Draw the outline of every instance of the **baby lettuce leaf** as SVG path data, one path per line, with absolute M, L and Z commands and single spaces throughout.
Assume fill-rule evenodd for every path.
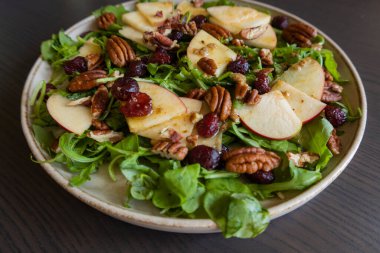
M 229 179 L 217 179 L 207 180 L 206 185 L 206 189 L 207 191 L 204 197 L 204 209 L 212 220 L 217 223 L 218 226 L 226 238 L 234 237 L 245 238 L 251 238 L 255 237 L 265 230 L 268 225 L 270 220 L 268 211 L 262 208 L 259 202 L 252 194 L 249 188 L 238 179 L 227 178 Z
M 287 152 L 298 151 L 298 149 L 297 145 L 291 142 L 287 141 L 279 141 L 266 139 L 262 137 L 260 137 L 250 132 L 243 127 L 239 127 L 235 124 L 234 123 L 228 132 L 234 135 L 246 144 L 250 146 L 256 147 L 260 147 L 275 151 L 282 152 Z
M 321 157 L 316 165 L 316 170 L 318 171 L 324 168 L 332 157 L 333 156 L 330 150 L 328 149 L 327 144 L 328 141 L 334 128 L 328 120 L 321 117 L 319 117 L 303 126 L 302 130 L 296 138 L 298 143 L 304 148 L 308 151 L 317 154 Z

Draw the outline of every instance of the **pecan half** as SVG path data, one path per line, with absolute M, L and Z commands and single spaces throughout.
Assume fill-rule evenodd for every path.
M 103 57 L 99 54 L 90 54 L 86 56 L 88 70 L 92 70 L 98 68 L 103 62 Z
M 222 27 L 218 25 L 210 23 L 205 23 L 201 26 L 201 30 L 202 29 L 213 36 L 217 39 L 219 40 L 222 39 L 230 39 L 231 37 L 231 33 Z
M 343 87 L 336 83 L 331 81 L 325 81 L 324 88 L 322 96 L 321 101 L 327 103 L 340 101 L 342 99 L 342 95 L 341 94 L 343 90 Z
M 178 142 L 162 141 L 158 141 L 152 148 L 152 152 L 161 156 L 169 159 L 182 160 L 185 158 L 188 152 L 188 148 L 182 145 L 182 144 Z
M 226 162 L 226 169 L 233 172 L 240 173 L 245 173 L 252 174 L 260 170 L 266 171 L 270 171 L 276 168 L 280 165 L 281 159 L 278 155 L 273 152 L 267 151 L 263 149 L 254 147 L 246 147 L 242 148 L 238 148 L 227 152 L 223 155 L 223 158 Z
M 229 91 L 222 87 L 218 85 L 219 86 L 214 86 L 209 89 L 206 94 L 204 98 L 204 99 L 209 106 L 211 111 L 217 113 L 221 121 L 225 121 L 230 116 L 231 112 L 232 104 L 231 97 Z
M 95 81 L 98 79 L 107 77 L 107 75 L 106 71 L 102 70 L 91 70 L 82 73 L 71 80 L 68 86 L 68 90 L 71 92 L 77 92 L 86 91 L 96 87 L 100 85 L 100 84 Z
M 299 167 L 303 167 L 307 164 L 311 164 L 315 162 L 319 159 L 319 155 L 314 153 L 308 152 L 294 153 L 288 152 L 287 155 L 288 159 L 293 162 L 295 166 Z
M 198 67 L 205 73 L 209 75 L 215 75 L 217 68 L 217 66 L 214 60 L 206 57 L 202 57 L 197 63 Z
M 181 31 L 182 33 L 186 35 L 193 36 L 197 33 L 198 30 L 195 22 L 194 21 L 190 21 L 190 22 L 183 24 L 179 23 L 177 24 L 173 24 L 171 27 L 172 29 Z
M 202 100 L 207 91 L 203 89 L 199 88 L 195 88 L 197 89 L 193 89 L 189 91 L 186 95 L 187 98 L 197 99 L 198 100 Z
M 87 135 L 88 137 L 93 139 L 97 141 L 98 142 L 108 142 L 115 143 L 123 139 L 124 137 L 123 133 L 110 130 L 92 130 L 94 131 L 90 131 Z
M 266 66 L 273 65 L 273 56 L 270 50 L 268 49 L 262 48 L 264 49 L 260 49 L 259 54 L 259 56 L 261 60 L 262 64 Z
M 116 21 L 116 16 L 112 13 L 107 12 L 98 17 L 96 21 L 98 28 L 105 30 L 107 30 L 109 26 L 115 23 Z
M 241 30 L 239 34 L 242 39 L 247 40 L 251 40 L 255 39 L 259 37 L 268 29 L 268 25 L 263 25 L 256 27 L 248 28 Z
M 108 104 L 109 98 L 108 92 L 107 88 L 103 85 L 101 85 L 97 90 L 92 98 L 91 111 L 93 119 L 98 119 L 101 115 L 106 109 Z
M 243 75 L 239 73 L 234 73 L 232 76 L 232 80 L 236 83 L 235 90 L 235 97 L 237 100 L 241 100 L 246 103 L 246 104 L 251 105 L 257 104 L 260 100 L 261 98 L 257 90 L 255 89 L 251 89 L 249 85 L 246 82 L 246 77 Z
M 336 133 L 336 129 L 335 128 L 332 132 L 330 137 L 327 143 L 327 146 L 331 152 L 335 155 L 339 155 L 341 150 L 341 143 L 340 139 L 337 135 Z
M 145 42 L 146 42 L 153 46 L 157 46 L 161 47 L 165 49 L 171 49 L 178 46 L 176 42 L 172 40 L 168 37 L 164 35 L 159 32 L 144 32 L 143 38 Z
M 112 63 L 118 67 L 121 67 L 126 66 L 127 63 L 136 59 L 136 56 L 134 51 L 130 45 L 129 46 L 128 42 L 118 36 L 112 35 L 107 41 L 106 45 L 106 49 Z
M 283 30 L 282 36 L 286 42 L 293 44 L 294 43 L 301 47 L 311 47 L 312 45 L 312 39 L 314 39 L 317 35 L 317 30 L 313 27 L 310 26 L 303 23 L 293 23 L 295 24 L 290 24 L 288 27 Z
M 244 40 L 236 38 L 232 40 L 231 43 L 232 45 L 237 46 L 244 46 L 245 45 Z
M 97 130 L 108 130 L 110 129 L 108 125 L 104 122 L 97 119 L 92 119 L 92 126 Z

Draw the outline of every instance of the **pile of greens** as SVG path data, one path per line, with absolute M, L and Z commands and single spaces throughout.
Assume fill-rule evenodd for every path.
M 113 12 L 119 21 L 106 31 L 92 31 L 74 40 L 61 31 L 50 39 L 42 43 L 41 50 L 42 58 L 50 63 L 53 71 L 51 80 L 43 81 L 36 90 L 31 100 L 32 106 L 33 131 L 36 139 L 52 158 L 49 162 L 63 163 L 73 175 L 69 182 L 73 186 L 79 186 L 91 179 L 91 175 L 103 165 L 107 167 L 111 179 L 116 180 L 116 173 L 121 173 L 128 182 L 128 199 L 148 201 L 161 210 L 161 213 L 169 216 L 195 218 L 209 218 L 215 221 L 226 237 L 252 238 L 264 231 L 270 220 L 268 212 L 258 201 L 273 197 L 278 192 L 293 190 L 302 190 L 312 185 L 322 178 L 321 171 L 328 163 L 333 155 L 326 145 L 333 129 L 332 125 L 323 117 L 319 117 L 304 126 L 297 137 L 287 141 L 278 141 L 265 139 L 250 132 L 240 124 L 232 124 L 231 128 L 223 134 L 223 144 L 234 146 L 240 145 L 259 147 L 275 152 L 282 157 L 282 165 L 275 170 L 276 179 L 274 183 L 266 185 L 252 184 L 241 178 L 238 174 L 221 170 L 208 171 L 197 164 L 186 165 L 178 161 L 166 159 L 152 153 L 149 140 L 130 133 L 123 117 L 119 110 L 119 102 L 112 100 L 102 118 L 112 130 L 124 132 L 125 138 L 116 144 L 108 142 L 97 142 L 83 134 L 79 136 L 62 130 L 48 113 L 46 106 L 47 97 L 57 92 L 73 101 L 91 95 L 95 92 L 70 93 L 64 88 L 68 81 L 79 73 L 68 76 L 62 69 L 63 63 L 79 54 L 79 48 L 87 41 L 91 39 L 101 47 L 105 55 L 105 44 L 109 36 L 113 34 L 119 35 L 118 30 L 121 26 L 121 15 L 127 11 L 121 6 L 108 6 L 94 12 L 95 17 L 105 12 Z M 230 71 L 219 77 L 206 77 L 203 73 L 193 66 L 185 54 L 189 42 L 181 42 L 175 65 L 166 65 L 148 64 L 149 75 L 141 80 L 156 83 L 182 96 L 191 89 L 196 88 L 206 89 L 217 84 L 227 88 L 233 85 Z M 288 65 L 295 63 L 306 57 L 312 57 L 329 71 L 337 82 L 342 82 L 332 52 L 326 49 L 320 51 L 309 48 L 301 48 L 280 41 L 278 47 L 273 51 L 275 71 L 270 76 L 273 80 L 284 71 L 284 62 Z M 249 83 L 255 81 L 255 70 L 261 70 L 262 66 L 257 48 L 229 45 L 231 49 L 249 60 L 252 69 L 246 76 Z M 286 152 L 299 152 L 305 150 L 318 154 L 321 158 L 314 164 L 306 168 L 299 168 L 287 160 Z M 105 68 L 110 76 L 114 73 L 124 73 L 126 68 L 117 68 L 111 64 L 110 59 L 105 57 Z M 150 56 L 150 51 L 143 46 L 130 42 L 139 57 Z M 206 7 L 233 4 L 225 0 L 205 3 Z M 339 104 L 355 119 L 355 115 L 343 104 Z M 110 77 L 99 81 L 105 83 L 117 79 Z M 52 84 L 56 89 L 49 89 L 47 83 Z M 319 38 L 322 45 L 324 38 Z

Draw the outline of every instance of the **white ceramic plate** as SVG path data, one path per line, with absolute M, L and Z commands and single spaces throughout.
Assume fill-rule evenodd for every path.
M 45 163 L 41 165 L 49 175 L 62 187 L 80 200 L 106 214 L 129 223 L 149 228 L 166 231 L 188 233 L 210 233 L 219 231 L 215 223 L 208 219 L 195 219 L 173 218 L 163 216 L 149 203 L 138 201 L 132 203 L 130 208 L 123 207 L 123 202 L 126 190 L 125 181 L 121 176 L 116 183 L 110 180 L 104 169 L 100 169 L 98 173 L 92 175 L 92 180 L 78 188 L 70 187 L 67 180 L 70 176 L 61 165 Z M 343 127 L 345 134 L 342 139 L 343 149 L 342 154 L 332 159 L 328 166 L 323 173 L 323 179 L 316 184 L 304 191 L 286 192 L 284 200 L 273 199 L 262 203 L 268 209 L 272 219 L 279 217 L 299 207 L 314 197 L 334 181 L 345 168 L 356 152 L 362 139 L 366 123 L 367 107 L 365 94 L 362 82 L 355 68 L 350 60 L 340 47 L 321 31 L 318 32 L 326 38 L 326 47 L 332 50 L 339 65 L 339 70 L 344 78 L 351 81 L 344 88 L 344 93 L 349 100 L 350 105 L 354 107 L 360 106 L 364 116 L 356 122 L 347 124 Z M 32 132 L 30 118 L 30 104 L 29 100 L 34 89 L 41 80 L 49 80 L 51 71 L 49 65 L 39 58 L 31 69 L 23 90 L 21 105 L 21 119 L 24 134 L 35 158 L 39 160 L 50 159 L 36 141 Z M 272 15 L 286 15 L 293 19 L 306 23 L 307 22 L 287 12 L 269 5 L 253 1 L 235 1 L 240 5 L 252 6 L 258 9 L 265 9 L 271 11 Z M 84 32 L 95 28 L 93 17 L 88 17 L 66 30 L 73 38 Z M 134 9 L 134 2 L 128 2 L 124 4 L 127 9 Z

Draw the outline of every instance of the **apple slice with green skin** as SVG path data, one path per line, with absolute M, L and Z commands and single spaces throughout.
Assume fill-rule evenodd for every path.
M 214 60 L 217 66 L 215 73 L 216 77 L 222 74 L 226 68 L 229 62 L 235 60 L 238 55 L 233 51 L 224 45 L 218 40 L 214 37 L 203 30 L 201 30 L 191 41 L 187 49 L 187 56 L 194 66 L 198 67 L 197 64 L 202 57 L 206 57 Z M 198 52 L 200 51 L 205 51 L 204 55 Z
M 156 27 L 151 25 L 148 21 L 141 13 L 137 11 L 132 11 L 134 12 L 130 12 L 123 14 L 122 19 L 123 23 L 124 23 L 143 33 L 144 32 L 149 31 L 147 32 L 155 31 L 156 29 Z
M 315 60 L 309 57 L 308 57 L 293 65 L 281 75 L 278 79 L 283 81 L 306 93 L 308 95 L 316 99 L 320 100 L 322 96 L 324 87 L 325 80 L 324 71 L 321 65 Z
M 123 37 L 143 46 L 151 50 L 154 50 L 154 47 L 149 44 L 145 43 L 143 37 L 143 33 L 131 27 L 127 26 L 123 26 L 123 28 L 119 30 L 119 32 Z
M 68 131 L 72 132 L 79 135 L 91 127 L 92 123 L 92 117 L 91 113 L 90 108 L 82 105 L 73 106 L 67 105 L 72 101 L 58 94 L 52 94 L 48 99 L 46 103 L 48 112 L 57 123 L 61 126 Z
M 208 16 L 208 11 L 207 13 L 206 9 L 199 7 L 197 8 L 192 4 L 188 1 L 183 1 L 177 5 L 176 9 L 180 11 L 182 15 L 183 14 L 186 14 L 184 13 L 189 12 L 193 18 L 194 15 L 195 16 L 199 15 Z
M 273 28 L 269 25 L 266 31 L 259 37 L 255 39 L 251 40 L 246 40 L 244 41 L 246 45 L 261 48 L 265 48 L 270 49 L 272 50 L 276 48 L 277 42 L 277 37 L 275 32 Z
M 201 110 L 202 102 L 194 99 L 186 98 L 181 97 L 182 102 L 187 106 L 188 113 L 181 115 L 157 125 L 151 127 L 137 132 L 138 135 L 149 138 L 155 140 L 160 140 L 167 139 L 167 136 L 165 135 L 165 131 L 170 128 L 175 130 L 178 133 L 184 138 L 192 134 L 193 129 L 195 124 L 190 120 L 191 113 L 194 112 L 198 113 Z
M 173 3 L 171 2 L 148 2 L 144 3 L 140 3 L 136 4 L 136 7 L 139 12 L 146 18 L 151 25 L 156 26 L 162 25 L 164 22 L 169 16 L 173 11 Z
M 146 93 L 150 96 L 152 100 L 153 112 L 147 116 L 139 117 L 126 117 L 130 132 L 136 133 L 143 130 L 162 123 L 171 119 L 177 116 L 187 113 L 187 109 L 183 101 L 174 93 L 158 85 L 150 83 L 144 82 L 138 82 L 140 88 L 140 92 Z
M 292 108 L 295 113 L 304 124 L 317 117 L 326 106 L 327 105 L 318 100 L 297 89 L 290 85 L 280 80 L 272 87 L 272 90 L 277 90 L 281 92 L 284 96 Z
M 289 139 L 296 135 L 302 129 L 302 123 L 280 91 L 275 90 L 261 96 L 261 99 L 259 103 L 255 105 L 244 105 L 235 109 L 240 117 L 241 121 L 247 128 L 249 130 L 263 137 L 275 140 L 284 140 Z

